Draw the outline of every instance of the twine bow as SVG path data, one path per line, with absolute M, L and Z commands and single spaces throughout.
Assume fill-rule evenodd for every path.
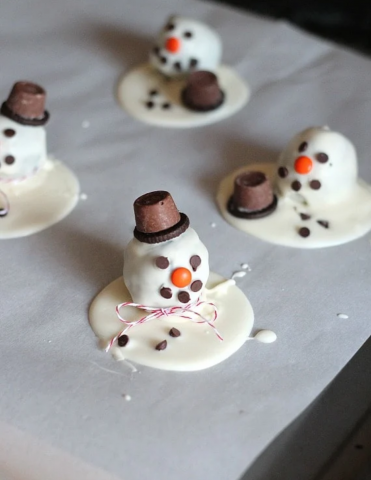
M 109 344 L 106 349 L 106 352 L 108 352 L 116 340 L 127 332 L 127 331 L 136 326 L 164 316 L 167 317 L 173 315 L 177 315 L 182 318 L 188 319 L 195 323 L 207 323 L 214 331 L 219 340 L 223 341 L 223 338 L 215 327 L 214 323 L 218 315 L 217 308 L 215 304 L 211 302 L 207 302 L 198 300 L 194 303 L 191 303 L 185 306 L 176 306 L 165 308 L 150 307 L 140 304 L 129 302 L 122 303 L 116 306 L 116 313 L 119 320 L 127 326 L 126 328 L 110 340 Z M 120 311 L 124 307 L 135 307 L 150 313 L 135 321 L 129 321 L 121 316 Z M 213 314 L 211 319 L 208 319 L 195 309 L 202 305 L 207 305 L 213 307 Z

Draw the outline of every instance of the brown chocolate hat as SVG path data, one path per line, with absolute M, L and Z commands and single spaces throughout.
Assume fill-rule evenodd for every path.
M 214 73 L 207 71 L 198 71 L 190 73 L 186 86 L 182 92 L 182 100 L 184 105 L 189 109 L 202 112 L 210 111 L 219 107 L 224 102 L 224 94 L 219 86 L 217 77 Z
M 233 215 L 240 218 L 253 219 L 265 217 L 273 212 L 277 206 L 277 198 L 273 193 L 271 183 L 264 173 L 259 171 L 251 171 L 240 174 L 236 177 L 234 183 L 234 191 L 228 202 L 227 207 L 228 211 Z
M 136 199 L 134 203 L 134 210 L 136 225 L 134 232 L 134 237 L 140 241 L 146 243 L 160 243 L 177 237 L 185 231 L 189 226 L 189 218 L 184 214 L 179 212 L 169 192 L 163 191 L 155 191 L 143 195 Z
M 35 126 L 45 125 L 49 118 L 49 113 L 45 109 L 46 92 L 42 87 L 34 83 L 26 81 L 19 81 L 14 84 L 8 98 L 2 105 L 0 110 L 1 114 L 9 118 L 18 123 L 26 125 Z

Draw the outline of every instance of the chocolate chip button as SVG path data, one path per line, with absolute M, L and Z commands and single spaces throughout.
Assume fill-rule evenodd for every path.
M 185 304 L 189 302 L 190 300 L 190 296 L 188 292 L 182 291 L 178 293 L 178 299 L 180 302 Z
M 278 168 L 278 175 L 282 178 L 286 178 L 288 176 L 289 172 L 287 168 L 282 166 Z
M 323 227 L 327 229 L 329 228 L 329 222 L 325 220 L 317 220 L 317 223 Z
M 181 63 L 179 62 L 175 62 L 174 65 L 175 70 L 180 71 L 182 70 Z
M 305 238 L 309 237 L 310 233 L 310 232 L 309 228 L 305 227 L 301 227 L 298 232 L 301 237 Z
M 167 58 L 162 56 L 161 58 L 160 56 L 160 60 L 162 64 L 166 64 L 167 62 Z
M 147 103 L 145 104 L 148 109 L 152 109 L 154 106 L 155 105 L 154 102 L 151 101 L 147 101 L 149 102 L 145 102 Z
M 167 342 L 168 341 L 164 340 L 163 341 L 157 344 L 155 348 L 156 350 L 161 351 L 166 349 L 167 347 Z
M 124 334 L 118 338 L 118 346 L 123 347 L 124 347 L 128 344 L 129 340 L 129 339 L 128 335 Z
M 172 291 L 171 289 L 166 287 L 162 287 L 160 290 L 160 294 L 163 298 L 168 299 L 172 298 Z
M 299 147 L 298 150 L 299 152 L 303 152 L 307 149 L 308 145 L 308 143 L 306 142 L 302 142 Z
M 5 129 L 3 132 L 5 136 L 11 138 L 9 137 L 13 137 L 16 133 L 14 129 Z
M 11 165 L 15 162 L 15 157 L 11 155 L 7 155 L 9 156 L 6 156 L 4 160 L 6 164 Z
M 163 108 L 161 109 L 167 110 L 171 108 L 171 104 L 168 102 L 164 102 L 166 103 L 163 103 L 161 107 Z
M 317 190 L 321 188 L 321 182 L 318 180 L 311 180 L 309 186 L 310 184 L 310 188 L 314 189 L 312 190 Z
M 199 280 L 194 281 L 191 285 L 191 287 L 190 287 L 193 292 L 197 292 L 200 291 L 203 285 L 201 281 Z
M 150 96 L 154 96 L 158 95 L 158 91 L 155 89 L 153 89 L 149 91 L 149 94 Z
M 198 60 L 193 58 L 191 59 L 190 60 L 190 68 L 195 68 L 198 64 Z
M 170 329 L 169 334 L 171 337 L 176 338 L 180 336 L 181 336 L 181 332 L 176 328 L 174 327 Z
M 312 217 L 310 215 L 303 213 L 301 213 L 299 214 L 301 219 L 304 220 L 308 220 Z
M 300 190 L 302 186 L 300 182 L 297 180 L 296 180 L 292 182 L 291 187 L 294 191 L 298 191 Z

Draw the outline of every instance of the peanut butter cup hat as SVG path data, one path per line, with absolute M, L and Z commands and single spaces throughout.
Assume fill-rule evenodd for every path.
M 227 207 L 228 211 L 233 215 L 240 218 L 251 219 L 262 218 L 272 213 L 277 208 L 277 198 L 273 193 L 272 187 L 270 181 L 263 172 L 255 171 L 251 171 L 240 174 L 236 177 L 234 183 L 234 191 L 228 202 Z
M 195 111 L 205 112 L 213 110 L 221 106 L 224 100 L 224 92 L 220 89 L 217 76 L 213 73 L 209 71 L 199 71 L 193 72 L 189 75 L 186 86 L 182 92 L 182 103 L 188 108 Z
M 14 84 L 7 100 L 2 105 L 0 110 L 1 114 L 20 124 L 32 126 L 42 126 L 49 120 L 49 114 L 45 109 L 46 92 L 42 87 L 34 83 L 27 81 L 19 81 Z
M 163 242 L 177 237 L 186 231 L 189 226 L 189 218 L 183 213 L 179 212 L 170 193 L 165 191 L 155 191 L 143 195 L 136 199 L 134 203 L 134 210 L 136 225 L 134 232 L 134 237 L 142 242 L 151 244 Z

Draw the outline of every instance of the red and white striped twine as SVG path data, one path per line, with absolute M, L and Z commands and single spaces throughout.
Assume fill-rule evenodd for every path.
M 29 175 L 25 175 L 21 177 L 14 179 L 0 176 L 0 183 L 7 184 L 18 184 L 34 176 L 39 170 L 39 169 L 35 167 L 35 169 Z M 0 191 L 0 196 L 2 196 L 5 204 L 3 208 L 0 208 L 0 217 L 5 216 L 9 213 L 10 207 L 8 196 L 1 189 Z
M 218 316 L 217 308 L 215 304 L 211 302 L 207 302 L 198 300 L 197 302 L 189 304 L 185 306 L 175 306 L 167 308 L 162 308 L 150 307 L 140 304 L 129 302 L 122 303 L 116 306 L 116 313 L 119 320 L 127 326 L 127 327 L 113 338 L 111 339 L 105 351 L 108 352 L 116 340 L 127 332 L 127 331 L 136 326 L 161 317 L 166 316 L 176 315 L 182 318 L 184 318 L 196 323 L 207 323 L 214 331 L 219 340 L 223 342 L 223 338 L 219 333 L 214 324 Z M 143 317 L 136 321 L 129 321 L 124 319 L 120 314 L 120 309 L 124 307 L 134 307 L 151 313 Z M 211 319 L 208 319 L 195 309 L 202 305 L 210 305 L 213 309 L 213 315 Z
M 9 203 L 9 201 L 7 196 L 1 189 L 0 192 L 0 196 L 3 197 L 4 201 L 4 206 L 1 208 L 0 206 L 0 217 L 5 216 L 8 214 L 10 208 Z

